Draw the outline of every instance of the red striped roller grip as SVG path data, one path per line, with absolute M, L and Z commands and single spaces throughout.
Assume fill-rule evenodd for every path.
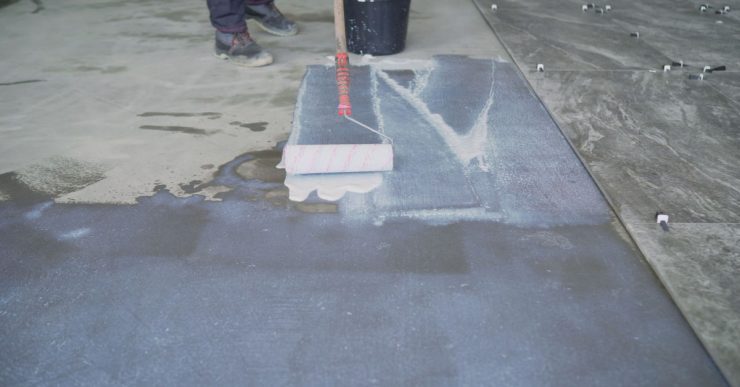
M 351 116 L 351 106 L 349 94 L 350 86 L 349 61 L 348 54 L 345 52 L 338 52 L 336 55 L 336 78 L 339 102 L 338 107 L 338 115 L 343 116 L 341 115 Z

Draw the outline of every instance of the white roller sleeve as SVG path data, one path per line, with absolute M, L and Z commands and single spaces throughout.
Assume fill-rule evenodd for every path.
M 286 145 L 283 151 L 283 161 L 286 172 L 292 174 L 336 173 L 355 172 L 389 171 L 393 169 L 393 152 L 391 144 L 335 144 L 331 145 Z

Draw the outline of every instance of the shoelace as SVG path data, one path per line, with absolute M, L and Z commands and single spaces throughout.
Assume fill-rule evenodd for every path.
M 250 44 L 254 41 L 251 37 L 248 31 L 244 31 L 246 32 L 241 32 L 234 34 L 234 37 L 232 41 L 232 47 L 238 45 L 243 45 L 245 46 Z
M 279 9 L 276 6 L 273 1 L 273 3 L 270 3 L 268 7 L 276 14 L 275 16 L 283 17 L 283 15 Z M 266 15 L 269 17 L 272 15 Z
M 284 20 L 285 20 L 285 18 L 281 11 L 278 9 L 274 3 L 271 3 L 267 6 L 270 12 L 269 12 L 263 16 L 263 20 L 266 21 L 275 21 L 280 22 Z

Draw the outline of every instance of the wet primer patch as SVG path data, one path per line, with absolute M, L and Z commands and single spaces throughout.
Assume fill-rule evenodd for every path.
M 0 174 L 0 199 L 17 201 L 22 203 L 37 202 L 50 198 L 50 195 L 46 193 L 37 191 L 30 187 L 20 179 L 18 173 L 14 172 L 7 172 L 9 173 Z
M 334 203 L 326 203 L 322 201 L 307 203 L 295 203 L 289 200 L 289 190 L 282 184 L 286 177 L 284 170 L 276 168 L 281 158 L 281 152 L 276 149 L 253 152 L 247 154 L 251 157 L 236 166 L 235 173 L 246 182 L 257 181 L 267 184 L 263 188 L 259 190 L 259 194 L 250 196 L 254 199 L 259 200 L 265 200 L 276 207 L 292 209 L 306 213 L 336 213 L 339 207 Z
M 145 112 L 137 115 L 140 117 L 156 117 L 160 116 L 171 117 L 207 117 L 213 119 L 220 118 L 222 113 L 210 112 L 193 113 L 185 112 Z
M 10 82 L 6 82 L 0 83 L 0 86 L 9 86 L 27 84 L 34 83 L 43 82 L 46 80 L 36 79 L 33 79 L 29 80 L 25 80 Z
M 231 200 L 269 203 L 272 207 L 293 211 L 316 214 L 338 213 L 338 207 L 336 203 L 327 203 L 321 200 L 313 200 L 309 202 L 297 204 L 288 199 L 288 189 L 284 187 L 283 182 L 286 176 L 284 171 L 275 167 L 281 156 L 280 145 L 276 148 L 260 151 L 248 152 L 221 166 L 215 171 L 212 179 L 205 181 L 195 180 L 179 185 L 180 190 L 189 195 L 194 195 L 214 201 L 220 201 Z M 170 194 L 165 185 L 160 184 L 154 187 L 154 192 Z M 214 167 L 209 164 L 209 169 Z
M 600 224 L 610 221 L 608 206 L 588 174 L 547 112 L 512 64 L 488 59 L 475 59 L 459 56 L 436 56 L 430 61 L 378 61 L 352 68 L 353 117 L 393 139 L 394 171 L 376 174 L 371 182 L 359 174 L 287 175 L 285 184 L 290 190 L 290 200 L 305 201 L 315 190 L 321 199 L 339 200 L 339 208 L 347 220 L 380 225 L 394 219 L 418 219 L 436 225 L 451 224 L 462 220 L 500 222 L 522 225 Z M 288 145 L 375 144 L 383 142 L 386 138 L 337 117 L 335 104 L 321 101 L 335 101 L 336 85 L 334 69 L 326 66 L 309 66 L 300 89 Z M 361 195 L 344 196 L 349 191 Z
M 217 131 L 210 131 L 203 129 L 191 127 L 181 126 L 172 126 L 150 125 L 143 125 L 138 128 L 145 130 L 150 130 L 172 132 L 176 132 L 188 134 L 199 135 L 210 135 L 215 133 Z
M 279 162 L 281 155 L 280 151 L 274 150 L 267 150 L 265 151 L 250 152 L 252 158 L 240 164 L 236 169 L 235 173 L 246 180 L 256 179 L 268 183 L 281 183 L 285 178 L 285 172 L 275 167 Z
M 180 184 L 179 186 L 184 193 L 188 194 L 192 194 L 198 192 L 202 189 L 203 181 L 199 180 L 194 180 L 190 182 L 185 184 Z
M 259 122 L 243 123 L 238 121 L 234 121 L 230 123 L 230 125 L 239 127 L 246 128 L 254 132 L 261 132 L 265 130 L 266 130 L 268 123 L 263 121 Z
M 126 66 L 108 66 L 104 67 L 94 66 L 88 66 L 82 65 L 84 66 L 78 66 L 73 69 L 79 72 L 98 72 L 102 74 L 112 74 L 124 72 L 128 69 Z

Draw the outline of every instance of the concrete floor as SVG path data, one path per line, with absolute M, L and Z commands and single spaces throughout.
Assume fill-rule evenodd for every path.
M 732 300 L 732 253 L 737 258 L 737 234 L 720 225 L 678 224 L 651 245 L 657 231 L 648 221 L 625 223 L 640 247 L 635 246 L 582 165 L 472 3 L 463 6 L 440 0 L 414 3 L 406 52 L 386 59 L 353 57 L 353 62 L 394 67 L 388 77 L 407 87 L 419 75 L 404 69 L 417 61 L 440 64 L 436 70 L 460 68 L 466 89 L 456 97 L 470 103 L 452 104 L 436 98 L 450 84 L 432 81 L 422 100 L 462 135 L 481 109 L 459 109 L 485 99 L 473 85 L 490 71 L 495 99 L 484 128 L 493 139 L 481 147 L 494 172 L 460 163 L 422 117 L 416 117 L 397 89 L 383 89 L 378 116 L 398 141 L 397 156 L 404 160 L 379 189 L 367 195 L 349 195 L 339 202 L 288 202 L 275 146 L 287 138 L 306 65 L 320 84 L 330 85 L 332 77 L 325 67 L 333 50 L 331 13 L 324 1 L 280 1 L 281 8 L 300 22 L 301 34 L 288 40 L 254 32 L 256 39 L 276 55 L 278 63 L 265 69 L 239 69 L 210 55 L 211 33 L 202 1 L 82 1 L 59 3 L 17 1 L 0 9 L 0 50 L 19 53 L 0 61 L 0 245 L 2 249 L 0 292 L 0 385 L 215 384 L 390 384 L 723 385 L 727 383 L 680 312 L 684 313 L 731 382 L 733 370 L 685 307 L 705 308 L 707 298 L 690 283 L 669 282 L 697 269 L 695 265 L 658 266 L 662 257 L 689 262 L 704 233 L 717 242 L 704 259 L 727 262 L 727 268 L 707 272 L 702 284 Z M 713 203 L 724 203 L 726 211 L 707 212 L 715 206 L 687 195 L 683 214 L 718 218 L 734 210 L 733 181 L 729 181 L 729 202 L 718 192 Z M 640 195 L 605 189 L 621 220 L 628 218 L 623 208 L 633 205 L 637 219 L 653 202 L 635 200 Z M 726 353 L 737 353 L 736 326 L 724 318 L 739 309 L 718 303 L 726 327 L 708 326 L 727 340 Z M 579 147 L 564 116 L 554 116 L 604 189 L 607 182 L 592 159 Z M 511 50 L 527 78 L 557 88 L 549 73 L 529 73 L 515 50 Z M 728 82 L 715 88 L 732 97 L 739 90 Z M 549 109 L 555 111 L 552 95 L 535 87 Z M 671 292 L 672 300 L 643 258 L 640 249 Z M 731 124 L 721 122 L 706 128 L 720 131 Z M 324 116 L 317 113 L 295 117 L 299 121 Z M 660 166 L 665 174 L 674 173 L 672 164 Z M 648 48 L 638 55 L 647 64 Z M 545 154 L 528 154 L 539 145 Z

